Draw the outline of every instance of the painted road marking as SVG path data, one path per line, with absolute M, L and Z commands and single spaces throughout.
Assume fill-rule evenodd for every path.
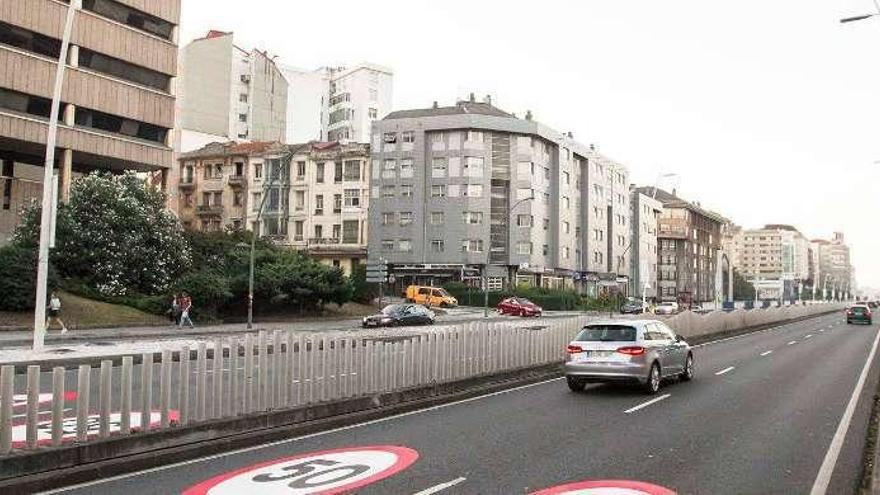
M 820 333 L 825 331 L 825 329 L 820 329 L 818 330 Z
M 811 334 L 807 334 L 804 338 L 805 340 L 808 339 L 812 338 L 813 335 Z
M 37 443 L 41 445 L 50 444 L 52 439 L 51 433 L 52 427 L 52 420 L 37 422 Z M 75 440 L 77 428 L 77 417 L 67 417 L 62 422 L 62 442 Z M 13 447 L 25 447 L 27 424 L 13 425 L 12 432 Z M 100 430 L 100 415 L 92 414 L 87 417 L 86 431 L 89 438 L 98 437 Z M 109 430 L 111 434 L 121 432 L 121 413 L 117 412 L 109 415 Z M 141 422 L 141 412 L 131 412 L 130 423 L 133 430 L 138 430 Z M 161 424 L 161 412 L 153 411 L 150 414 L 150 426 L 155 427 Z M 172 421 L 178 421 L 179 415 L 178 411 L 169 411 L 169 415 Z
M 629 414 L 633 412 L 640 410 L 653 404 L 669 398 L 672 394 L 665 394 L 658 397 L 638 405 L 624 411 L 625 414 Z
M 13 397 L 13 408 L 23 407 L 27 405 L 27 394 L 15 394 Z M 53 393 L 42 393 L 38 395 L 38 404 L 45 404 L 53 402 Z M 77 399 L 77 392 L 65 392 L 64 397 L 64 401 L 72 401 Z
M 775 351 L 771 350 L 769 350 L 760 354 L 761 357 L 766 356 L 773 353 Z
M 232 495 L 245 493 L 302 495 L 321 493 L 347 493 L 389 477 L 409 467 L 419 458 L 418 453 L 408 447 L 380 445 L 381 446 L 351 447 L 285 457 L 255 464 L 241 468 L 213 477 L 185 490 L 182 495 Z
M 46 411 L 38 411 L 38 415 L 41 416 L 45 415 L 52 414 L 52 411 L 48 410 L 44 410 Z M 24 414 L 16 414 L 11 417 L 15 419 L 27 417 L 27 413 L 22 413 Z M 73 408 L 64 408 L 63 407 L 62 412 L 68 412 L 73 410 Z
M 593 481 L 585 481 L 561 485 L 534 492 L 530 495 L 643 495 L 676 495 L 674 491 L 667 489 L 663 487 L 643 482 L 623 480 L 597 480 Z
M 418 492 L 413 495 L 431 495 L 439 492 L 451 487 L 459 484 L 467 480 L 463 477 L 460 477 L 445 483 L 442 483 Z
M 731 371 L 735 369 L 736 368 L 732 366 L 727 368 L 726 368 L 715 373 L 715 375 L 722 375 Z
M 798 342 L 794 341 L 791 341 L 786 344 L 788 345 L 794 345 Z
M 873 345 L 848 403 L 824 459 L 810 493 L 812 495 L 824 495 L 830 482 L 839 454 L 841 450 L 857 404 L 866 380 L 880 340 L 880 332 L 874 339 Z

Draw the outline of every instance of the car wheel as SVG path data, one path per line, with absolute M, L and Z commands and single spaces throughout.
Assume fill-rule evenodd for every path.
M 685 365 L 684 370 L 680 376 L 682 381 L 689 381 L 693 379 L 695 374 L 694 367 L 694 362 L 692 354 L 688 354 Z
M 655 394 L 659 391 L 661 379 L 660 368 L 659 364 L 655 362 L 652 365 L 647 378 L 646 382 L 644 386 L 645 392 L 649 394 Z
M 586 382 L 580 379 L 574 377 L 568 376 L 566 378 L 569 389 L 573 392 L 582 392 L 585 388 Z

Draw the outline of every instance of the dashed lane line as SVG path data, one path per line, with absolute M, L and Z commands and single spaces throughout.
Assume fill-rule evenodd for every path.
M 648 401 L 640 404 L 624 411 L 625 414 L 629 414 L 637 411 L 668 398 L 672 395 L 670 394 L 665 394 L 663 395 Z
M 786 344 L 789 345 L 794 345 L 798 343 L 795 341 L 790 341 Z
M 460 477 L 447 482 L 443 483 L 433 486 L 421 491 L 415 493 L 414 495 L 432 495 L 440 492 L 448 488 L 450 488 L 463 482 L 466 481 L 466 477 Z
M 766 356 L 773 353 L 775 351 L 771 350 L 769 350 L 760 354 L 761 357 Z
M 715 373 L 715 375 L 722 375 L 734 370 L 736 368 L 732 366 L 728 367 Z

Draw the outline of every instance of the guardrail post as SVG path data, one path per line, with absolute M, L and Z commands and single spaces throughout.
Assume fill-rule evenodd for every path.
M 132 385 L 133 379 L 133 356 L 123 356 L 122 363 L 120 390 L 121 407 L 120 430 L 123 435 L 128 435 L 131 431 L 131 422 L 132 400 L 133 389 Z
M 283 396 L 283 403 L 290 406 L 294 401 L 294 391 L 295 369 L 295 334 L 291 331 L 287 331 L 286 336 L 286 342 L 287 346 L 286 351 L 286 373 L 283 385 L 282 384 Z
M 305 380 L 304 382 L 305 353 L 304 340 L 302 335 L 297 335 L 296 340 L 295 371 L 291 381 L 293 387 L 295 385 L 295 392 L 293 404 L 298 405 L 302 404 L 304 393 Z
M 76 441 L 83 442 L 87 440 L 88 432 L 88 415 L 90 386 L 90 375 L 91 367 L 87 363 L 79 366 L 78 371 L 77 394 L 77 408 L 76 415 L 77 419 L 76 426 Z
M 37 426 L 39 410 L 39 394 L 40 388 L 39 384 L 40 366 L 36 365 L 32 365 L 27 367 L 26 412 L 26 444 L 28 449 L 34 449 L 37 445 L 37 437 L 38 433 Z
M 239 341 L 237 337 L 231 337 L 229 344 L 230 385 L 230 393 L 231 403 L 228 408 L 228 412 L 233 416 L 238 416 L 242 411 L 242 397 L 241 382 L 239 378 Z
M 183 346 L 179 353 L 179 384 L 180 392 L 178 402 L 179 413 L 180 415 L 179 421 L 181 425 L 185 425 L 189 423 L 190 417 L 190 383 L 191 377 L 190 354 L 190 350 L 189 346 Z
M 254 407 L 254 349 L 253 334 L 249 333 L 245 335 L 244 362 L 244 413 L 249 413 L 253 411 Z
M 171 349 L 164 349 L 162 352 L 162 359 L 160 367 L 160 404 L 161 428 L 168 428 L 170 425 L 171 383 L 172 377 L 173 355 Z
M 276 328 L 273 332 L 273 345 L 271 363 L 271 374 L 269 379 L 268 408 L 274 408 L 280 405 L 280 396 L 279 387 L 282 382 L 283 371 L 281 367 L 282 362 L 281 357 L 281 331 Z
M 5 365 L 0 368 L 0 453 L 7 454 L 11 451 L 12 445 L 12 425 L 14 386 L 14 365 Z
M 204 421 L 207 417 L 206 412 L 207 406 L 206 402 L 207 384 L 207 346 L 205 342 L 199 342 L 197 349 L 196 378 L 196 404 L 195 419 L 198 421 Z
M 109 436 L 110 432 L 110 420 L 112 392 L 112 372 L 113 364 L 111 360 L 102 360 L 100 365 L 99 386 L 99 434 L 100 438 L 105 438 Z
M 65 406 L 65 368 L 60 366 L 53 368 L 52 383 L 53 396 L 52 407 L 52 420 L 51 427 L 52 445 L 57 446 L 61 444 L 63 432 L 63 418 Z
M 222 394 L 224 357 L 223 359 L 223 339 L 219 337 L 214 340 L 213 349 L 212 371 L 213 401 L 211 414 L 213 418 L 218 418 L 223 416 L 223 412 L 222 408 L 224 403 Z
M 142 357 L 141 391 L 142 392 L 141 403 L 141 431 L 144 432 L 148 431 L 150 427 L 152 411 L 152 381 L 153 353 L 144 353 Z

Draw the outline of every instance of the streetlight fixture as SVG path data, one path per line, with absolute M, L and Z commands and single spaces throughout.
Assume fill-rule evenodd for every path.
M 66 20 L 57 65 L 46 140 L 46 153 L 45 157 L 39 247 L 37 266 L 36 297 L 34 317 L 33 351 L 43 349 L 46 331 L 46 319 L 47 287 L 50 241 L 52 236 L 54 183 L 53 174 L 60 107 L 60 102 L 71 34 L 76 10 L 81 2 L 71 0 L 68 5 Z
M 486 246 L 486 261 L 484 271 L 483 283 L 484 285 L 484 317 L 488 318 L 489 285 L 488 280 L 488 269 L 490 264 L 491 248 L 491 236 L 490 234 L 488 246 Z M 512 222 L 510 221 L 513 210 L 521 204 L 525 202 L 534 200 L 535 196 L 529 196 L 531 197 L 521 199 L 516 202 L 507 209 L 508 231 L 508 250 L 511 250 L 512 238 Z M 509 257 L 513 254 L 510 251 Z
M 880 3 L 878 3 L 878 0 L 873 0 L 874 5 L 877 10 L 877 13 L 872 13 L 854 16 L 840 19 L 840 23 L 844 24 L 845 23 L 849 23 L 864 20 L 880 15 Z

